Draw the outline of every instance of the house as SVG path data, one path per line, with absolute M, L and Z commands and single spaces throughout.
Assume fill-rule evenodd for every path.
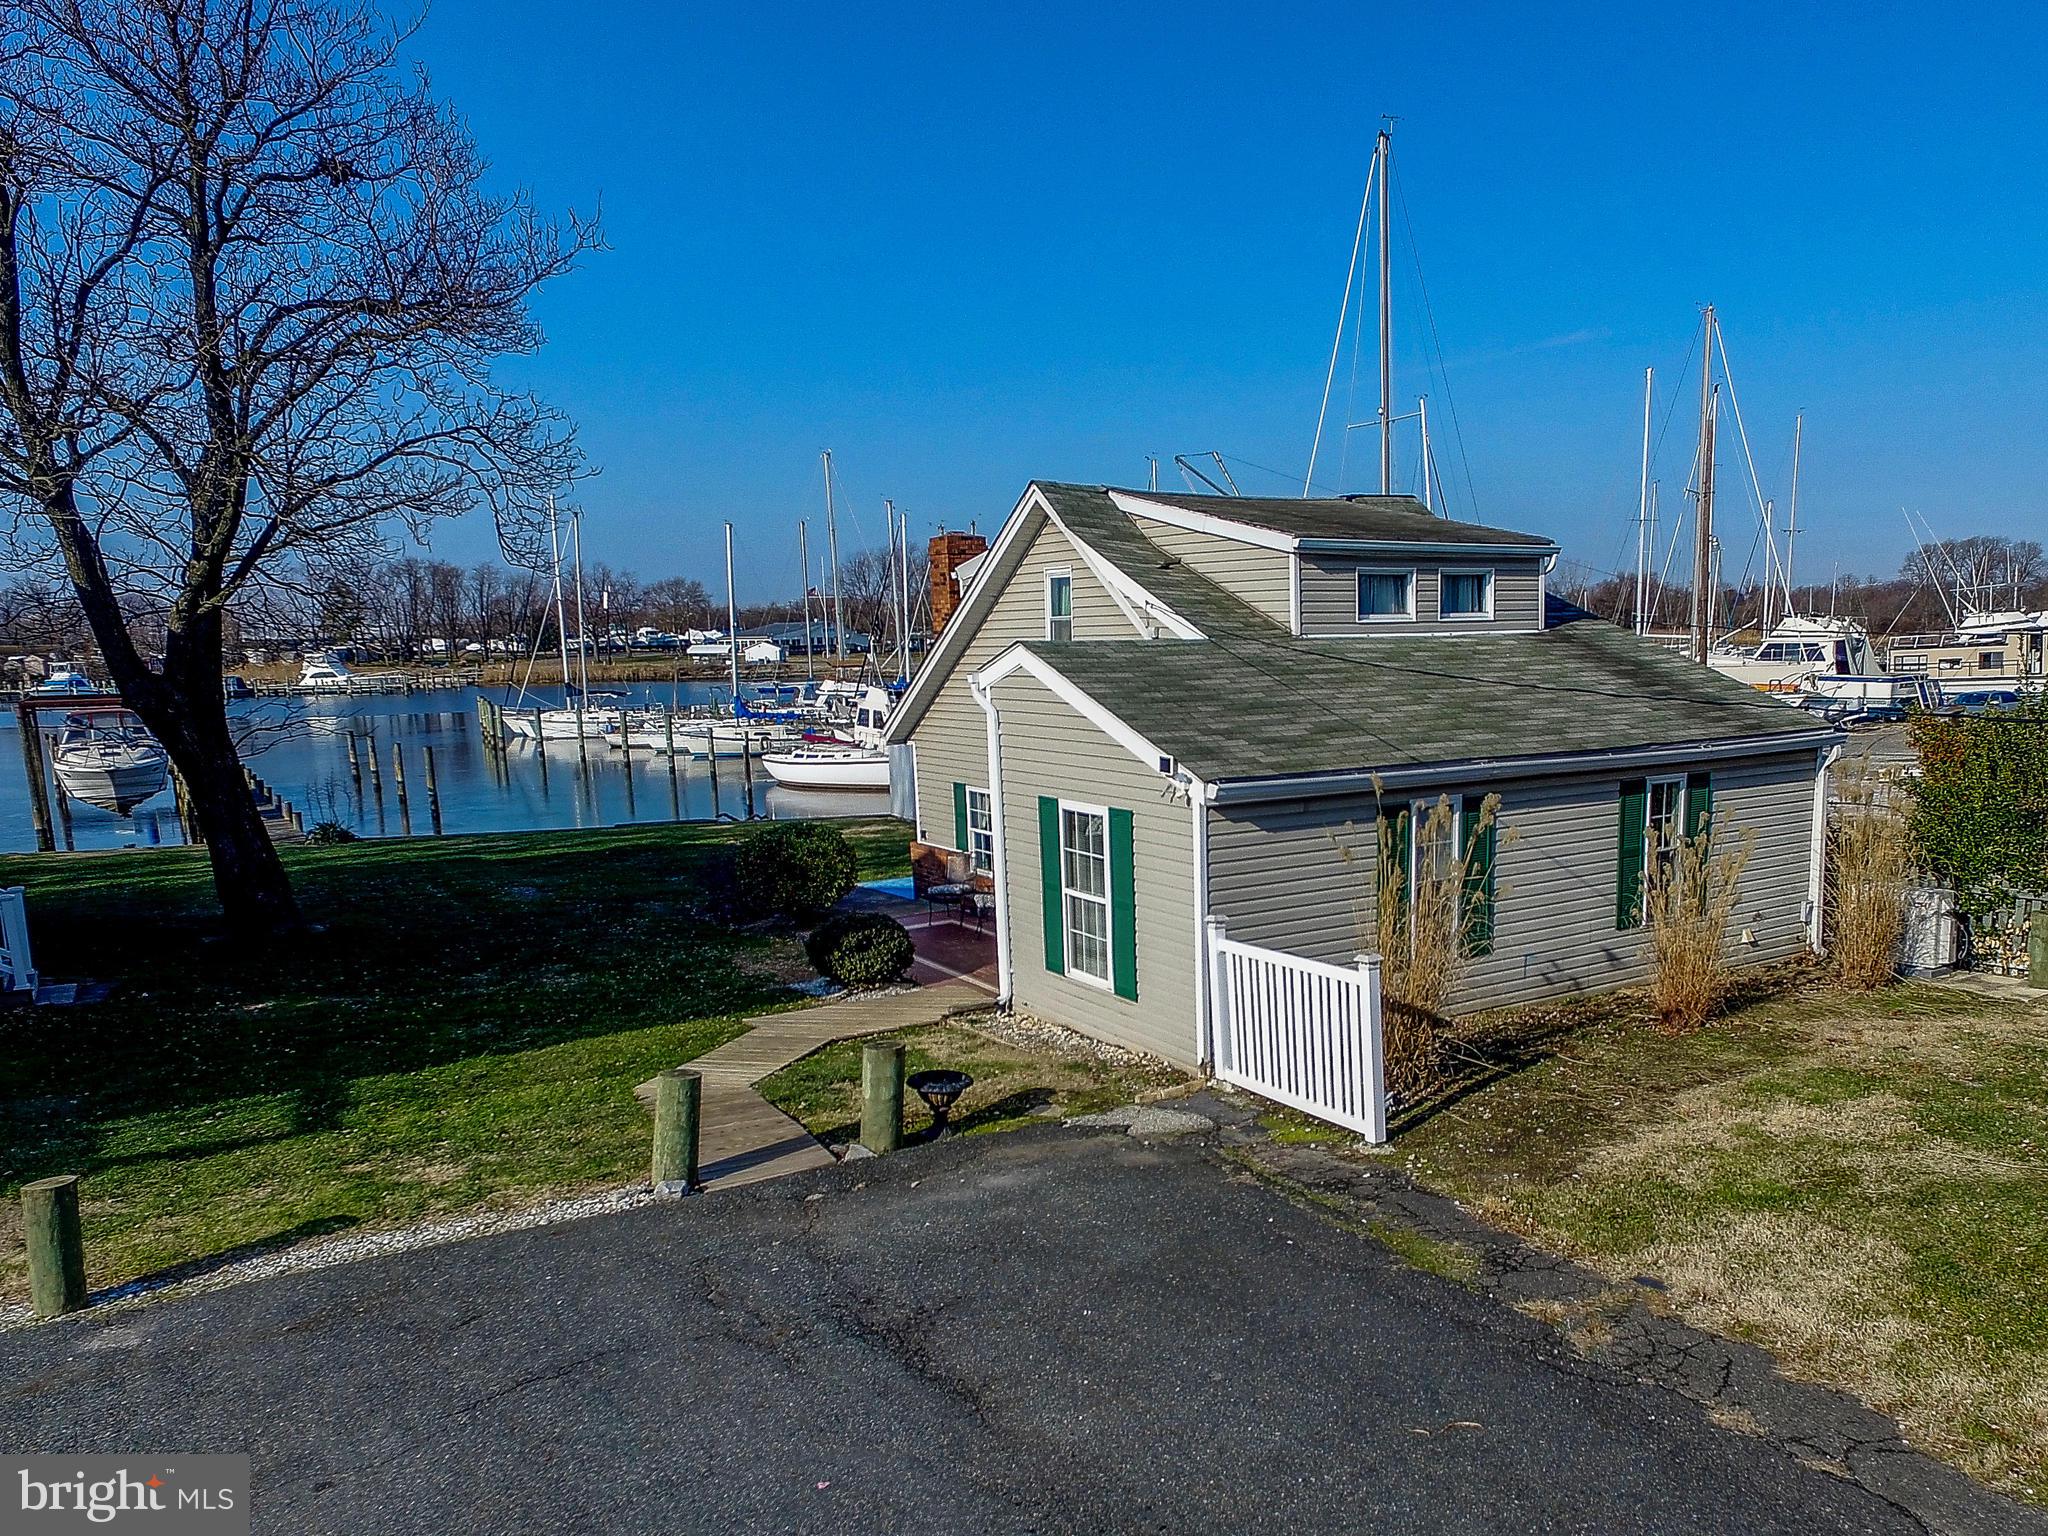
M 1636 982 L 1646 975 L 1643 901 L 1649 862 L 1687 826 L 1756 831 L 1730 941 L 1739 960 L 1780 960 L 1818 942 L 1825 771 L 1842 738 L 1824 723 L 1548 597 L 1545 576 L 1559 550 L 1548 538 L 1437 518 L 1413 498 L 1274 499 L 1211 497 L 1034 482 L 976 567 L 890 728 L 901 777 L 911 781 L 920 877 L 961 854 L 995 886 L 1001 994 L 1021 1009 L 1190 1067 L 1213 1060 L 1217 950 L 1226 940 L 1291 962 L 1347 966 L 1368 949 L 1383 815 L 1407 828 L 1441 796 L 1458 808 L 1461 841 L 1485 796 L 1500 797 L 1483 876 L 1484 930 L 1461 987 L 1460 1010 L 1525 1003 Z

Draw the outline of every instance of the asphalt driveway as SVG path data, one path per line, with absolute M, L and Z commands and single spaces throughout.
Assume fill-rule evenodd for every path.
M 739 1191 L 358 1264 L 0 1336 L 0 1445 L 28 1451 L 250 1452 L 256 1530 L 300 1532 L 1053 1532 L 1913 1532 L 1924 1528 L 1893 1506 L 1754 1439 L 1716 1427 L 1683 1399 L 1588 1370 L 1545 1327 L 1402 1264 L 1373 1243 L 1297 1208 L 1199 1146 L 1052 1130 L 967 1140 Z

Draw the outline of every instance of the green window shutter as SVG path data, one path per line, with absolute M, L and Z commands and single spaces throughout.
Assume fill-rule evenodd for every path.
M 1042 869 L 1043 927 L 1046 970 L 1064 975 L 1064 923 L 1059 804 L 1054 797 L 1040 796 L 1038 802 Z
M 1468 800 L 1464 808 L 1461 844 L 1467 851 L 1463 897 L 1464 945 L 1467 956 L 1483 956 L 1492 953 L 1494 935 L 1496 820 L 1488 820 L 1482 830 L 1483 805 L 1475 808 Z
M 1619 801 L 1619 826 L 1616 894 L 1616 929 L 1621 930 L 1638 928 L 1642 924 L 1643 884 L 1647 806 L 1647 783 L 1642 778 L 1621 781 Z
M 1134 867 L 1134 819 L 1131 811 L 1112 808 L 1108 813 L 1108 834 L 1112 978 L 1115 995 L 1128 1001 L 1137 999 Z
M 967 784 L 956 781 L 952 785 L 955 823 L 955 849 L 963 851 L 969 850 L 969 826 L 967 792 Z
M 1712 814 L 1712 788 L 1711 773 L 1697 772 L 1688 775 L 1686 786 L 1686 836 L 1697 839 L 1710 830 Z

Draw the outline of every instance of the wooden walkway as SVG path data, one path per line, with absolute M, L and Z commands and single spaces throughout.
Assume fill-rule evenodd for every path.
M 957 979 L 877 997 L 857 997 L 749 1019 L 747 1033 L 685 1064 L 703 1076 L 700 1115 L 700 1179 L 705 1189 L 729 1188 L 833 1164 L 834 1158 L 800 1124 L 771 1105 L 753 1088 L 755 1083 L 831 1042 L 933 1024 L 952 1014 L 990 1003 L 989 989 L 969 979 Z M 635 1090 L 644 1103 L 652 1103 L 651 1082 Z

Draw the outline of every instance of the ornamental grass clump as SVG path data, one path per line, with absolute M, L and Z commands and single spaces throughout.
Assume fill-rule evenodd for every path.
M 1865 759 L 1845 766 L 1838 782 L 1837 817 L 1830 836 L 1829 869 L 1832 908 L 1826 925 L 1828 958 L 1838 984 L 1853 990 L 1874 990 L 1895 981 L 1907 918 L 1908 891 L 1915 874 L 1915 846 L 1910 822 L 1891 790 Z
M 1421 815 L 1406 809 L 1379 817 L 1378 876 L 1371 928 L 1381 960 L 1383 1044 L 1387 1093 L 1411 1104 L 1442 1084 L 1442 1033 L 1452 1001 L 1474 956 L 1487 947 L 1491 902 L 1473 897 L 1484 886 L 1480 859 L 1491 859 L 1500 797 L 1490 794 L 1461 829 L 1459 809 L 1448 796 L 1441 796 Z
M 1649 991 L 1660 1025 L 1675 1032 L 1696 1030 L 1716 1016 L 1729 989 L 1732 973 L 1726 951 L 1729 927 L 1740 896 L 1740 878 L 1755 846 L 1756 834 L 1752 828 L 1732 845 L 1716 838 L 1710 824 L 1696 835 L 1676 838 L 1663 856 L 1652 859 L 1645 906 L 1651 973 Z

